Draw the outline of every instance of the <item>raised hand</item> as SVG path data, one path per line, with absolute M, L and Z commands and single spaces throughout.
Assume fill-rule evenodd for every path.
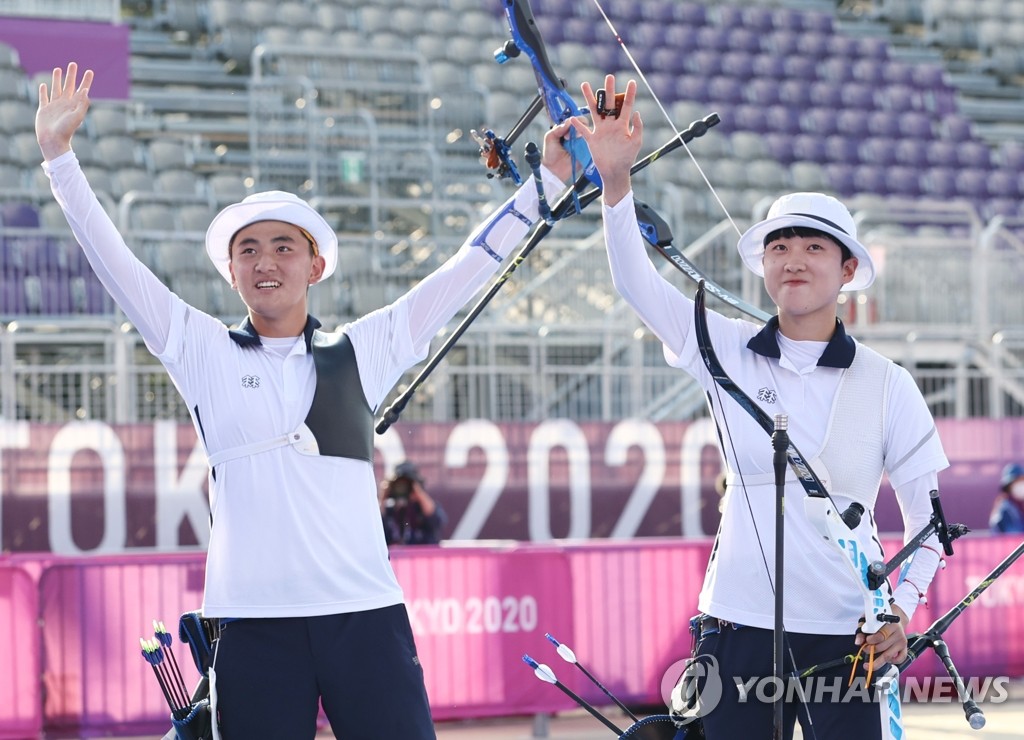
M 637 88 L 635 81 L 631 80 L 627 83 L 620 111 L 618 116 L 603 116 L 593 114 L 597 109 L 596 95 L 589 82 L 583 82 L 581 89 L 591 114 L 589 123 L 585 118 L 577 117 L 570 119 L 578 132 L 587 143 L 602 180 L 604 201 L 608 205 L 614 205 L 630 191 L 630 169 L 635 162 L 642 145 L 643 124 L 639 112 L 633 109 Z M 607 100 L 614 101 L 616 93 L 614 75 L 607 75 L 603 84 Z
M 66 78 L 59 67 L 54 69 L 50 89 L 44 82 L 39 86 L 39 103 L 35 120 L 36 135 L 44 159 L 49 161 L 70 150 L 72 137 L 83 121 L 89 106 L 88 92 L 93 80 L 93 70 L 86 70 L 82 76 L 81 84 L 76 87 L 78 67 L 74 61 L 68 64 Z
M 574 177 L 577 173 L 572 172 L 572 161 L 569 153 L 561 143 L 571 133 L 572 123 L 571 118 L 563 122 L 552 126 L 545 135 L 543 149 L 543 164 L 546 166 L 564 182 Z

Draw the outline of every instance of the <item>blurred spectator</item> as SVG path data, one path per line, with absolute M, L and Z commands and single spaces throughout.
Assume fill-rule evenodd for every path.
M 437 544 L 441 538 L 441 532 L 448 519 L 443 509 L 424 489 L 425 482 L 416 465 L 407 461 L 397 465 L 391 478 L 383 483 L 381 489 L 381 508 L 386 544 Z
M 1003 470 L 1001 480 L 1001 490 L 996 499 L 989 522 L 991 531 L 1001 533 L 1017 533 L 1024 532 L 1024 466 L 1017 463 L 1006 464 Z

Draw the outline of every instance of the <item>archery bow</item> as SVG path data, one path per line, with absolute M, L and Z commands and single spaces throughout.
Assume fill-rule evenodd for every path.
M 474 132 L 474 136 L 489 167 L 497 177 L 509 176 L 518 186 L 523 181 L 510 154 L 511 145 L 544 107 L 556 125 L 574 116 L 585 115 L 588 111 L 577 104 L 567 90 L 565 81 L 557 76 L 552 65 L 528 0 L 502 0 L 511 36 L 494 55 L 497 62 L 503 64 L 522 53 L 526 55 L 532 64 L 538 88 L 538 95 L 506 137 L 499 137 L 489 128 L 482 137 Z M 578 165 L 590 183 L 600 188 L 601 182 L 586 143 L 571 129 L 564 143 L 572 160 L 572 171 L 575 175 Z
M 578 163 L 582 170 L 572 186 L 549 208 L 540 183 L 539 156 L 535 145 L 529 149 L 528 156 L 538 187 L 542 220 L 530 235 L 527 242 L 430 359 L 411 383 L 385 410 L 375 428 L 381 435 L 397 420 L 415 392 L 532 250 L 550 231 L 555 222 L 579 212 L 601 195 L 601 182 L 586 142 L 571 129 L 564 142 L 572 158 L 574 174 Z M 500 62 L 524 52 L 532 62 L 538 85 L 538 96 L 504 139 L 487 130 L 482 138 L 477 132 L 473 134 L 495 175 L 511 177 L 517 183 L 523 182 L 510 156 L 510 144 L 539 112 L 542 102 L 556 124 L 574 116 L 587 114 L 588 110 L 577 105 L 567 91 L 564 82 L 555 75 L 528 0 L 502 0 L 512 37 L 496 56 Z M 671 244 L 671 235 L 665 222 L 647 204 L 638 204 L 638 222 L 645 239 L 687 274 L 703 276 L 699 269 Z M 675 137 L 633 165 L 630 174 L 638 172 L 664 156 L 700 136 L 719 123 L 721 119 L 713 113 L 680 131 L 673 126 Z M 767 315 L 732 295 L 720 286 L 712 284 L 716 295 L 758 318 L 766 321 Z M 622 98 L 617 95 L 610 110 L 602 97 L 597 107 L 602 115 L 616 115 Z

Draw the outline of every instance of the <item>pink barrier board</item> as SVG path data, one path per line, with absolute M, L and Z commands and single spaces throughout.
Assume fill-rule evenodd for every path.
M 40 688 L 37 678 L 40 674 L 40 635 L 35 623 L 38 608 L 36 583 L 28 571 L 15 565 L 0 564 L 0 740 L 12 740 L 16 738 L 36 737 L 41 733 L 43 724 Z
M 439 720 L 565 710 L 573 705 L 560 691 L 537 680 L 521 659 L 524 652 L 549 665 L 567 686 L 597 704 L 609 703 L 580 673 L 561 660 L 544 637 L 547 632 L 573 648 L 579 658 L 621 701 L 652 706 L 660 704 L 666 672 L 691 652 L 688 621 L 695 611 L 711 540 L 650 540 L 397 548 L 392 551 L 393 566 L 403 587 L 435 717 Z M 46 559 L 7 558 L 0 570 L 0 628 L 4 633 L 4 664 L 16 669 L 0 672 L 0 740 L 72 733 L 79 737 L 164 733 L 168 711 L 150 670 L 139 654 L 138 638 L 152 635 L 152 619 L 162 619 L 175 636 L 175 655 L 191 686 L 198 678 L 187 650 L 176 639 L 177 616 L 200 605 L 203 580 L 203 553 Z M 1024 676 L 1024 564 L 1018 563 L 981 595 L 944 635 L 963 677 Z M 928 605 L 919 607 L 909 630 L 920 632 L 966 596 L 1021 540 L 1016 536 L 971 536 L 956 542 L 956 554 L 931 585 Z M 908 677 L 945 676 L 941 665 L 930 651 L 910 668 Z M 885 551 L 895 553 L 901 543 L 888 538 Z
M 521 658 L 526 652 L 547 663 L 552 647 L 544 637 L 545 632 L 571 635 L 574 615 L 570 570 L 565 554 L 556 548 L 514 546 L 507 548 L 406 548 L 395 552 L 392 559 L 396 574 L 403 587 L 420 658 L 423 663 L 432 710 L 437 720 L 495 714 L 501 708 L 515 708 L 516 713 L 548 712 L 573 706 L 566 696 L 537 680 Z

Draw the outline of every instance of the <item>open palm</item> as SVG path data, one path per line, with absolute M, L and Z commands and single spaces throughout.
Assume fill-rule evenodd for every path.
M 76 87 L 78 70 L 76 62 L 68 63 L 66 78 L 60 68 L 54 68 L 51 87 L 42 82 L 39 89 L 39 104 L 36 115 L 35 124 L 37 138 L 44 158 L 49 161 L 71 149 L 71 138 L 83 121 L 89 106 L 88 92 L 93 79 L 93 70 L 86 70 L 82 77 L 81 84 Z

